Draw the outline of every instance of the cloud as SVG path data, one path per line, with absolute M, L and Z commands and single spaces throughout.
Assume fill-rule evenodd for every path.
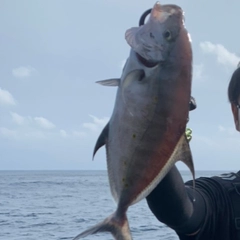
M 67 138 L 72 137 L 82 138 L 91 137 L 93 133 L 94 135 L 103 129 L 109 120 L 109 118 L 107 117 L 99 118 L 95 116 L 91 115 L 88 115 L 91 117 L 92 121 L 83 123 L 81 126 L 82 129 L 76 130 L 72 130 L 68 131 L 68 132 L 62 129 L 60 131 L 60 135 L 64 138 L 69 137 Z
M 0 88 L 0 105 L 16 105 L 16 102 L 11 94 L 11 93 L 6 90 Z
M 0 135 L 2 135 L 4 137 L 12 139 L 13 138 L 17 138 L 17 134 L 16 131 L 12 130 L 11 130 L 7 128 L 2 127 L 1 129 L 0 127 Z
M 14 112 L 10 112 L 11 118 L 12 116 L 12 121 L 18 125 L 32 126 L 32 128 L 34 124 L 36 124 L 42 128 L 45 129 L 51 129 L 55 128 L 55 125 L 51 122 L 45 118 L 41 117 L 34 117 L 34 118 L 30 116 L 25 117 L 18 114 Z
M 1 137 L 17 141 L 30 140 L 30 141 L 35 140 L 40 140 L 45 139 L 47 138 L 47 134 L 44 132 L 38 130 L 27 128 L 29 129 L 23 128 L 19 129 L 11 129 L 3 127 L 1 128 L 0 129 L 0 137 Z M 49 140 L 49 137 L 48 138 Z
M 219 132 L 226 134 L 229 136 L 233 136 L 240 137 L 237 135 L 239 135 L 237 131 L 232 127 L 225 127 L 221 125 L 218 125 L 218 128 Z
M 98 118 L 92 115 L 88 115 L 93 119 L 93 122 L 83 123 L 83 127 L 91 131 L 98 131 L 104 127 L 107 123 L 109 120 L 109 118 L 107 117 L 102 118 Z
M 78 137 L 82 137 L 86 136 L 86 133 L 84 132 L 78 131 L 74 131 L 72 132 L 73 136 Z
M 218 129 L 220 132 L 224 132 L 226 130 L 221 124 L 220 126 L 219 124 Z
M 47 138 L 46 133 L 41 131 L 32 130 L 30 131 L 24 132 L 23 136 L 28 139 L 38 139 L 42 140 L 40 139 L 45 139 Z
M 35 117 L 34 119 L 37 124 L 42 128 L 47 129 L 51 129 L 55 128 L 55 125 L 51 122 L 45 118 L 41 117 Z
M 17 140 L 39 140 L 49 138 L 53 135 L 57 135 L 56 132 L 50 131 L 44 131 L 45 129 L 50 130 L 55 129 L 55 125 L 45 118 L 41 117 L 22 116 L 17 113 L 13 112 L 9 112 L 12 120 L 16 125 L 12 128 L 14 129 L 2 128 L 1 131 L 1 136 L 6 137 L 10 139 Z M 37 126 L 41 126 L 41 129 L 37 128 Z
M 12 73 L 14 77 L 19 78 L 26 78 L 31 76 L 31 75 L 35 70 L 34 68 L 30 66 L 25 67 L 21 66 L 23 67 L 19 67 L 12 70 Z
M 23 125 L 25 121 L 25 118 L 16 113 L 12 112 L 10 112 L 10 113 L 12 117 L 13 122 L 19 125 Z
M 68 132 L 62 129 L 61 131 L 60 129 L 60 135 L 64 138 L 69 138 L 73 137 L 82 138 L 86 136 L 86 133 L 81 131 L 72 131 L 68 133 L 66 133 Z
M 198 148 L 198 152 L 203 150 L 207 152 L 208 151 L 222 152 L 225 153 L 233 151 L 235 152 L 238 147 L 240 143 L 239 134 L 233 127 L 226 127 L 220 124 L 212 131 L 212 132 L 207 135 L 202 135 L 202 133 L 198 134 L 194 134 L 193 137 L 192 143 Z
M 60 130 L 60 135 L 63 137 L 67 137 L 67 134 L 65 130 Z
M 218 143 L 213 140 L 213 139 L 206 136 L 198 135 L 194 135 L 194 141 L 197 140 L 195 141 L 199 143 L 199 145 L 203 146 L 205 145 L 212 148 L 216 148 L 218 147 Z
M 216 55 L 218 63 L 222 64 L 223 65 L 231 67 L 236 68 L 238 64 L 240 61 L 240 57 L 239 57 L 234 53 L 229 52 L 223 45 L 219 44 L 214 44 L 210 42 L 206 41 L 201 43 L 200 42 L 200 47 L 204 53 L 208 53 L 211 54 Z
M 10 129 L 6 127 L 0 128 L 0 137 L 2 137 L 18 141 L 44 140 L 47 139 L 50 141 L 58 139 L 59 141 L 59 135 L 63 141 L 67 140 L 71 140 L 75 141 L 77 139 L 91 139 L 97 133 L 105 126 L 109 119 L 106 117 L 102 118 L 98 118 L 94 116 L 90 115 L 92 122 L 83 123 L 78 129 L 63 130 L 65 129 L 59 129 L 51 122 L 45 118 L 41 117 L 24 116 L 18 115 L 20 114 L 14 112 L 10 112 L 11 120 L 16 124 Z
M 194 81 L 198 80 L 202 81 L 206 79 L 206 76 L 204 74 L 204 66 L 201 62 L 201 64 L 194 64 L 193 67 L 193 81 L 196 80 Z

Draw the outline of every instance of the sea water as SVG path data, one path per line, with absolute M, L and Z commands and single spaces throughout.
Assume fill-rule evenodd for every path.
M 113 212 L 117 208 L 110 193 L 107 174 L 107 171 L 0 171 L 0 240 L 60 240 L 71 239 L 75 236 L 89 227 L 101 221 Z M 134 240 L 177 240 L 178 238 L 174 231 L 158 221 L 152 214 L 148 207 L 145 199 L 140 202 L 130 207 L 128 211 L 128 217 L 131 230 Z M 113 240 L 112 236 L 108 233 L 100 233 L 84 238 L 87 240 L 95 239 L 104 240 Z M 197 172 L 197 177 L 202 176 L 211 176 L 219 174 L 219 172 Z M 184 181 L 192 179 L 190 172 L 183 170 L 182 174 Z

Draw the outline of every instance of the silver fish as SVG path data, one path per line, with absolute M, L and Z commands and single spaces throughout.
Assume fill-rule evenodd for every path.
M 130 55 L 125 65 L 120 79 L 110 79 L 97 82 L 107 86 L 118 86 L 115 105 L 111 118 L 99 137 L 95 147 L 93 157 L 100 147 L 106 144 L 108 174 L 111 191 L 113 197 L 117 203 L 117 210 L 102 222 L 78 235 L 74 240 L 99 232 L 110 232 L 118 240 L 132 240 L 126 213 L 129 206 L 136 203 L 147 196 L 158 184 L 177 161 L 181 160 L 189 167 L 194 177 L 194 167 L 190 149 L 185 134 L 185 130 L 188 117 L 191 88 L 192 68 L 192 53 L 189 35 L 184 25 L 182 9 L 175 5 L 161 5 L 158 1 L 152 9 L 149 20 L 145 25 L 127 30 L 125 36 L 126 40 L 131 47 Z

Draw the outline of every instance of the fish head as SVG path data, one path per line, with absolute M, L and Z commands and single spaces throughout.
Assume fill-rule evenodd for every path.
M 147 61 L 151 63 L 157 63 L 166 61 L 171 53 L 172 50 L 176 44 L 176 42 L 183 31 L 184 31 L 186 35 L 188 34 L 185 28 L 184 23 L 184 14 L 182 10 L 179 6 L 175 5 L 161 5 L 158 1 L 154 6 L 152 10 L 149 18 L 146 24 L 142 26 L 132 28 L 127 30 L 125 34 L 125 38 L 127 42 L 131 47 L 134 51 Z M 189 41 L 189 39 L 185 38 Z

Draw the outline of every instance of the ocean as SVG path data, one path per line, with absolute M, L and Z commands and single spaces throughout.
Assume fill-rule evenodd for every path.
M 109 215 L 115 210 L 116 206 L 110 193 L 106 171 L 0 171 L 0 240 L 64 240 L 71 239 L 84 230 L 102 220 Z M 130 207 L 128 211 L 128 217 L 133 239 L 138 240 L 177 240 L 178 238 L 174 231 L 157 221 L 150 211 L 145 199 L 140 202 Z M 84 238 L 87 240 L 97 239 L 102 240 L 113 240 L 112 236 L 108 232 L 94 235 Z M 196 172 L 197 177 L 202 176 L 210 176 L 219 174 L 221 172 Z M 184 181 L 192 179 L 190 172 L 186 171 L 181 171 Z

